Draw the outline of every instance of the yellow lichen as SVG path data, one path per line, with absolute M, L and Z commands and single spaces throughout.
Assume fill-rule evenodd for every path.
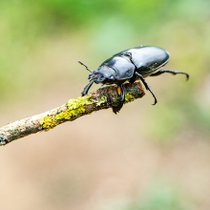
M 96 106 L 99 106 L 107 101 L 107 97 L 106 96 L 102 96 L 99 101 L 96 102 Z
M 126 102 L 130 102 L 136 99 L 135 98 L 133 95 L 132 95 L 128 93 L 126 93 L 125 96 L 125 102 L 128 103 Z
M 62 122 L 68 120 L 70 120 L 77 117 L 82 115 L 86 111 L 85 109 L 85 105 L 88 105 L 94 103 L 90 100 L 90 96 L 85 96 L 87 97 L 81 97 L 76 99 L 72 99 L 68 101 L 66 110 L 61 112 L 54 115 L 49 115 L 43 118 L 40 122 L 41 125 L 44 130 L 48 130 L 56 126 Z
M 44 130 L 48 130 L 56 126 L 57 126 L 57 119 L 56 121 L 55 116 L 47 116 L 43 118 L 40 122 L 40 124 Z
M 85 105 L 93 104 L 92 103 L 90 99 L 90 96 L 86 96 L 84 97 L 80 97 L 76 99 L 71 99 L 69 100 L 67 106 L 68 104 L 68 109 L 74 110 L 75 109 L 79 109 L 77 108 Z

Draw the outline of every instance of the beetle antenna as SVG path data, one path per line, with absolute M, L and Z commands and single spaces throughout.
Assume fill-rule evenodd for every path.
M 85 67 L 87 71 L 91 72 L 92 74 L 92 72 L 85 64 L 80 61 L 78 61 L 78 63 Z

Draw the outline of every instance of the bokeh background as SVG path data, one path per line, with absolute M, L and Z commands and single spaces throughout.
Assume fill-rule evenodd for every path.
M 104 110 L 62 125 L 50 131 L 30 136 L 0 148 L 0 209 L 5 210 L 58 210 L 181 210 L 210 209 L 210 70 L 210 0 L 149 0 L 145 1 L 135 0 L 91 0 L 0 0 L 0 126 L 16 120 L 45 111 L 65 103 L 69 98 L 78 97 L 86 84 L 88 72 L 76 62 L 80 59 L 93 70 L 107 58 L 121 50 L 141 45 L 153 45 L 163 47 L 171 53 L 171 59 L 166 68 L 187 71 L 191 77 L 189 83 L 181 76 L 164 75 L 146 79 L 160 102 L 155 106 L 151 106 L 153 99 L 148 92 L 142 99 L 124 106 L 119 115 L 114 115 L 111 110 Z

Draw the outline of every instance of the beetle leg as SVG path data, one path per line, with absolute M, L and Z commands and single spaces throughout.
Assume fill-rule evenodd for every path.
M 189 80 L 189 74 L 188 74 L 184 72 L 177 71 L 173 70 L 159 70 L 159 71 L 150 75 L 151 76 L 156 76 L 160 75 L 164 73 L 169 73 L 174 75 L 181 74 L 185 75 L 186 76 L 186 80 Z
M 157 103 L 157 99 L 155 95 L 150 88 L 146 82 L 142 75 L 137 72 L 134 73 L 139 77 L 146 89 L 147 90 L 151 93 L 154 99 L 154 101 L 153 105 L 155 105 Z
M 123 88 L 122 85 L 119 85 L 117 88 L 117 92 L 120 97 L 120 100 L 118 104 L 116 105 L 118 106 L 113 106 L 112 109 L 115 114 L 117 114 L 121 109 L 124 103 L 125 99 L 125 93 Z
M 90 81 L 92 82 L 88 83 L 88 86 L 87 84 L 82 92 L 82 96 L 88 95 L 87 94 L 91 86 L 93 85 L 94 81 Z

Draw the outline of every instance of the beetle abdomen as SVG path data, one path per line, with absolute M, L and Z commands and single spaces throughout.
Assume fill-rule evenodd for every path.
M 146 46 L 144 47 L 139 47 L 127 50 L 127 52 L 131 53 L 132 55 L 132 60 L 135 65 L 139 71 L 143 76 L 147 76 L 154 72 L 158 69 L 163 66 L 168 62 L 169 58 L 169 53 L 163 49 L 158 47 Z

